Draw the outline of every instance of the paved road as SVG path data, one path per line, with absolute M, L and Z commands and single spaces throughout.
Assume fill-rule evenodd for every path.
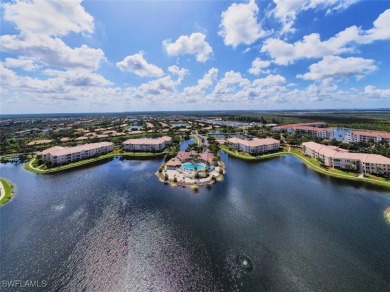
M 192 135 L 196 137 L 199 143 L 199 146 L 203 146 L 207 148 L 208 146 L 208 142 L 206 137 L 196 132 L 193 132 Z M 201 141 L 203 140 L 204 142 Z

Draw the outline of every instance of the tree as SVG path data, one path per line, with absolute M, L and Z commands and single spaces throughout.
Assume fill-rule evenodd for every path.
M 353 170 L 356 172 L 358 171 L 358 161 L 354 160 L 352 162 L 351 160 L 351 165 Z
M 320 157 L 317 158 L 317 159 L 320 163 L 320 164 L 323 168 L 324 164 L 324 160 Z
M 169 175 L 166 173 L 164 177 L 164 179 L 166 182 L 169 178 Z

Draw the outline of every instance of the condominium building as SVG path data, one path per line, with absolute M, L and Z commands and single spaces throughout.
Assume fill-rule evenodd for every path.
M 207 164 L 209 165 L 213 164 L 214 160 L 214 156 L 213 153 L 206 151 L 199 154 L 198 154 L 194 151 L 188 152 L 184 151 L 180 151 L 176 156 L 176 157 L 170 159 L 166 164 L 167 171 L 168 170 L 173 170 L 180 167 L 185 163 L 194 161 Z
M 352 153 L 345 149 L 339 148 L 335 146 L 328 146 L 312 142 L 306 142 L 301 144 L 306 155 L 322 160 L 325 166 L 342 169 L 354 170 L 364 173 L 386 174 L 390 172 L 390 158 L 375 154 L 357 153 Z
M 272 138 L 267 138 L 263 139 L 255 138 L 251 140 L 245 140 L 238 138 L 228 138 L 227 141 L 229 146 L 234 149 L 237 150 L 249 153 L 257 154 L 258 153 L 262 153 L 279 150 L 280 146 L 280 141 L 277 140 Z
M 45 161 L 49 161 L 53 164 L 62 164 L 71 162 L 87 158 L 106 153 L 110 152 L 114 150 L 114 144 L 110 142 L 101 142 L 97 143 L 93 143 L 75 146 L 76 147 L 67 147 L 55 146 L 47 149 L 41 152 L 41 158 Z
M 300 134 L 306 136 L 321 138 L 330 140 L 333 139 L 333 130 L 325 128 L 326 124 L 322 122 L 316 122 L 312 123 L 308 123 L 292 124 L 274 127 L 272 129 L 273 131 L 286 132 L 292 135 L 296 135 Z
M 168 136 L 162 136 L 164 137 L 154 138 L 150 138 L 130 139 L 123 142 L 123 147 L 125 150 L 132 151 L 147 151 L 145 152 L 161 151 L 166 147 L 170 145 L 172 141 L 172 138 Z
M 390 133 L 386 132 L 378 132 L 358 131 L 353 131 L 351 132 L 345 133 L 344 138 L 344 142 L 348 143 L 353 142 L 370 142 L 368 141 L 372 140 L 375 142 L 379 142 L 383 140 L 385 140 L 390 146 Z

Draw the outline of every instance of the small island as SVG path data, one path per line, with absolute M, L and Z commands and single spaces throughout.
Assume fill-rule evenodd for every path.
M 156 174 L 162 182 L 168 183 L 173 186 L 188 186 L 196 188 L 200 185 L 206 185 L 213 184 L 223 179 L 223 175 L 225 171 L 225 167 L 222 161 L 216 156 L 213 153 L 206 150 L 200 153 L 194 150 L 188 151 L 181 151 L 175 156 L 162 165 Z
M 12 197 L 13 191 L 13 187 L 10 182 L 9 183 L 6 179 L 0 178 L 0 206 L 1 206 L 7 203 Z

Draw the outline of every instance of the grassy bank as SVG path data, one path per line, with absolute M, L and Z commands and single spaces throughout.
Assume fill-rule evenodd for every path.
M 5 204 L 6 203 L 11 199 L 13 191 L 13 186 L 6 180 L 2 178 L 0 178 L 0 182 L 3 186 L 4 190 L 4 195 L 1 197 L 0 202 L 0 206 Z
M 189 137 L 196 142 L 195 143 L 199 145 L 200 143 L 198 139 L 196 139 L 198 138 L 192 135 Z
M 236 150 L 231 150 L 225 145 L 221 145 L 220 148 L 223 151 L 235 157 L 246 160 L 257 161 L 275 157 L 278 157 L 286 154 L 290 154 L 286 151 L 282 151 L 274 153 L 260 155 L 258 156 L 253 156 L 247 153 L 235 151 Z
M 121 152 L 116 151 L 96 157 L 82 160 L 74 162 L 60 166 L 54 167 L 47 169 L 42 169 L 42 165 L 40 166 L 36 166 L 37 157 L 35 156 L 28 162 L 25 165 L 25 169 L 26 169 L 35 173 L 42 174 L 46 174 L 58 172 L 75 168 L 85 165 L 108 159 L 112 158 L 116 156 L 120 156 L 128 158 L 138 158 L 159 157 L 163 157 L 165 154 L 165 152 L 158 153 L 140 152 Z
M 384 178 L 376 176 L 369 174 L 364 177 L 360 177 L 355 173 L 332 168 L 327 169 L 323 168 L 317 160 L 313 158 L 305 156 L 303 152 L 300 148 L 291 148 L 289 151 L 287 150 L 281 152 L 269 154 L 264 155 L 255 157 L 249 154 L 230 150 L 225 145 L 221 145 L 221 150 L 235 157 L 246 160 L 257 161 L 264 159 L 275 157 L 283 155 L 292 155 L 300 159 L 305 165 L 314 170 L 323 174 L 341 179 L 345 179 L 357 181 L 361 182 L 365 182 L 377 185 L 384 187 L 390 188 L 390 181 Z
M 370 174 L 365 177 L 360 177 L 355 173 L 332 168 L 324 169 L 326 168 L 321 167 L 320 163 L 315 159 L 310 157 L 305 156 L 303 152 L 300 148 L 292 148 L 288 153 L 300 159 L 309 167 L 314 170 L 323 174 L 338 178 L 370 183 L 372 184 L 379 185 L 385 187 L 390 188 L 390 181 L 384 178 L 375 176 Z

